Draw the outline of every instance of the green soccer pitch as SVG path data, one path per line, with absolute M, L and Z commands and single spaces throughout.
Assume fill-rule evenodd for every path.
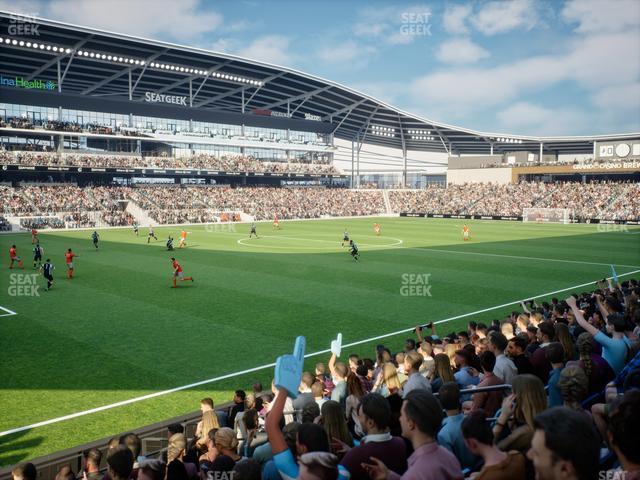
M 640 269 L 640 228 L 600 230 L 596 225 L 546 225 L 470 220 L 471 241 L 462 242 L 462 220 L 391 218 L 351 219 L 281 222 L 282 230 L 274 231 L 270 223 L 258 223 L 259 238 L 248 239 L 249 225 L 188 226 L 188 248 L 167 252 L 164 244 L 170 233 L 178 243 L 180 227 L 157 227 L 158 240 L 147 244 L 145 227 L 136 238 L 131 228 L 100 230 L 99 251 L 95 251 L 88 231 L 45 232 L 39 235 L 44 251 L 56 266 L 53 290 L 45 292 L 43 276 L 37 275 L 37 288 L 27 287 L 34 282 L 30 234 L 0 235 L 0 406 L 0 433 L 32 426 L 0 437 L 0 464 L 4 466 L 197 410 L 200 398 L 210 396 L 219 403 L 231 400 L 234 388 L 247 388 L 259 379 L 268 388 L 274 368 L 270 367 L 121 406 L 40 426 L 34 424 L 273 363 L 278 355 L 291 352 L 296 335 L 306 335 L 308 354 L 328 349 L 332 338 L 342 331 L 345 343 L 362 342 L 343 349 L 343 357 L 353 352 L 373 358 L 375 344 L 384 343 L 397 352 L 413 334 L 406 332 L 379 339 L 371 338 L 402 331 L 429 321 L 446 320 L 438 325 L 440 335 L 465 327 L 469 320 L 489 322 L 495 318 L 502 319 L 519 306 L 509 303 L 532 297 L 545 299 L 595 287 L 586 284 L 610 275 L 613 263 L 619 276 Z M 195 282 L 182 282 L 172 290 L 170 256 L 175 256 Z M 361 259 L 355 263 L 341 243 L 345 228 L 360 247 Z M 25 263 L 25 270 L 8 269 L 8 249 L 14 242 Z M 67 281 L 63 254 L 70 246 L 77 255 L 74 278 Z M 316 361 L 328 361 L 328 353 L 308 357 L 309 370 Z M 373 233 L 373 222 L 382 224 L 381 237 Z

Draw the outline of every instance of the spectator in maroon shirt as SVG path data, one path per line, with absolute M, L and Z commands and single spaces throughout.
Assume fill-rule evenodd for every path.
M 495 392 L 477 393 L 472 394 L 473 410 L 483 409 L 486 413 L 488 417 L 493 417 L 495 413 L 501 405 L 503 398 L 503 393 L 500 391 Z M 496 358 L 493 352 L 485 351 L 480 355 L 480 359 L 484 375 L 477 388 L 499 385 L 504 383 L 502 379 L 493 374 Z
M 370 479 L 378 480 L 462 480 L 463 478 L 460 464 L 454 455 L 446 449 L 438 445 L 435 439 L 443 418 L 442 407 L 436 398 L 427 390 L 418 389 L 408 393 L 404 400 L 401 413 L 402 436 L 411 442 L 414 452 L 408 459 L 408 470 L 402 476 L 376 457 L 372 457 L 371 462 L 365 465 Z
M 554 341 L 555 335 L 555 330 L 552 324 L 549 322 L 543 321 L 538 326 L 538 339 L 540 342 L 540 347 L 534 351 L 530 358 L 530 361 L 536 376 L 541 379 L 544 384 L 546 384 L 548 380 L 550 372 L 552 368 L 550 363 L 546 356 L 546 350 L 550 342 Z
M 401 438 L 391 436 L 389 429 L 389 424 L 391 417 L 391 410 L 388 402 L 381 394 L 371 393 L 363 396 L 357 409 L 361 426 L 366 436 L 362 438 L 361 443 L 358 447 L 349 449 L 340 463 L 350 472 L 352 480 L 369 479 L 367 472 L 361 464 L 371 462 L 371 457 L 379 458 L 395 472 L 404 473 L 407 467 L 407 455 L 405 442 Z

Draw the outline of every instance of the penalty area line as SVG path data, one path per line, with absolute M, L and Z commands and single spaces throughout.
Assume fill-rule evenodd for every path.
M 158 397 L 239 376 L 274 367 L 276 362 L 267 364 L 240 371 L 219 376 L 186 385 L 164 390 L 98 407 L 62 416 L 20 427 L 15 428 L 0 432 L 0 437 L 33 429 L 88 415 Z M 595 284 L 599 279 L 557 290 L 536 295 L 471 312 L 435 321 L 434 324 L 440 324 L 507 307 L 527 300 L 549 296 Z M 343 349 L 394 336 L 413 331 L 415 326 L 368 338 L 343 345 Z M 304 355 L 308 358 L 329 353 L 331 349 L 326 349 Z M 622 277 L 640 273 L 640 269 L 617 275 Z
M 0 313 L 0 317 L 4 317 L 9 316 L 18 315 L 18 313 L 11 310 L 5 307 L 1 306 L 0 305 L 0 310 L 4 311 L 6 313 Z

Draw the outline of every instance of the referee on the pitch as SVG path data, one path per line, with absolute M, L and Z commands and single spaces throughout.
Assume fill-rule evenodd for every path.
M 42 268 L 44 278 L 47 280 L 47 286 L 46 290 L 49 291 L 53 283 L 53 272 L 55 268 L 55 267 L 52 263 L 51 265 L 50 259 L 47 259 L 45 263 L 42 265 L 41 270 Z

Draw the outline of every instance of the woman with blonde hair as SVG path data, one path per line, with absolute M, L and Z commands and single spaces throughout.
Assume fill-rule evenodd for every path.
M 384 364 L 373 388 L 373 392 L 379 393 L 385 397 L 401 392 L 402 386 L 395 365 L 390 362 Z
M 191 463 L 184 463 L 184 457 L 186 453 L 187 440 L 184 434 L 180 433 L 176 433 L 169 438 L 167 453 L 167 465 L 171 464 L 175 460 L 179 461 L 183 463 L 189 477 L 189 478 L 193 478 L 197 476 L 197 468 L 195 464 Z
M 455 381 L 454 378 L 450 360 L 448 356 L 442 353 L 443 354 L 437 354 L 434 358 L 434 376 L 431 382 L 432 393 L 435 393 L 439 390 L 440 386 L 444 383 Z
M 220 427 L 219 422 L 217 416 L 213 410 L 208 410 L 203 412 L 202 416 L 202 420 L 198 423 L 195 434 L 197 439 L 196 444 L 196 448 L 201 451 L 206 451 L 206 443 L 209 436 L 209 431 L 216 430 Z
M 455 353 L 458 349 L 458 347 L 453 343 L 448 343 L 444 348 L 444 353 L 448 356 L 451 363 L 455 362 L 454 361 Z
M 529 316 L 523 313 L 519 314 L 516 320 L 516 332 L 519 333 L 526 332 L 528 327 L 530 323 Z
M 499 440 L 496 444 L 501 451 L 517 450 L 524 453 L 529 449 L 534 432 L 533 418 L 547 408 L 547 398 L 542 381 L 536 376 L 529 374 L 522 374 L 514 377 L 512 381 L 512 393 L 503 402 L 500 414 L 493 428 L 494 437 Z M 503 438 L 503 431 L 507 426 L 511 432 Z
M 214 444 L 220 455 L 229 456 L 234 463 L 240 460 L 242 457 L 237 454 L 238 440 L 235 433 L 231 428 L 224 427 L 217 430 L 214 437 Z
M 501 329 L 501 333 L 509 340 L 513 338 L 515 335 L 513 322 L 512 324 L 511 321 L 507 320 L 502 323 L 500 327 Z

